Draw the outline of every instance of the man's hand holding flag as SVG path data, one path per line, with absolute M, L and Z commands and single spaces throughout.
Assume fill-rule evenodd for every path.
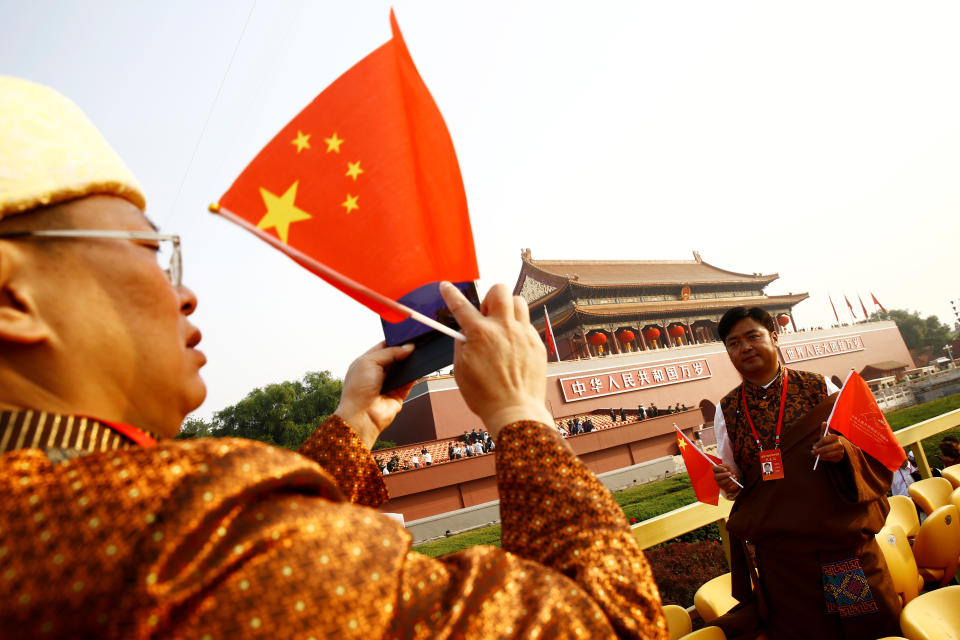
M 714 467 L 723 463 L 720 459 L 704 452 L 687 438 L 676 424 L 674 424 L 677 435 L 677 443 L 696 495 L 698 501 L 717 506 L 719 502 L 720 488 L 714 477 Z M 731 478 L 737 485 L 742 487 L 736 479 Z

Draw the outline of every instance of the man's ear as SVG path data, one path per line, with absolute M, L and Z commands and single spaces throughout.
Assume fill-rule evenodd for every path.
M 34 344 L 46 341 L 52 337 L 51 328 L 41 316 L 29 280 L 23 268 L 25 256 L 16 250 L 12 243 L 0 241 L 0 343 Z

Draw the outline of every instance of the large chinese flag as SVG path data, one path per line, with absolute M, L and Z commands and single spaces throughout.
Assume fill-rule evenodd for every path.
M 465 194 L 455 151 L 441 114 L 415 68 L 391 10 L 392 39 L 368 55 L 329 86 L 275 136 L 251 162 L 212 209 L 260 236 L 392 323 L 405 317 L 363 290 L 364 286 L 394 301 L 422 285 L 441 280 L 472 281 L 479 278 Z M 332 277 L 326 269 L 331 269 L 345 278 Z
M 855 372 L 851 372 L 838 397 L 829 421 L 829 427 L 845 436 L 849 441 L 893 471 L 899 468 L 906 455 L 885 418 L 868 386 L 861 376 Z
M 677 443 L 690 478 L 698 501 L 716 506 L 719 502 L 720 489 L 714 478 L 713 465 L 722 463 L 720 459 L 703 452 L 685 436 L 679 428 L 675 426 L 677 437 Z

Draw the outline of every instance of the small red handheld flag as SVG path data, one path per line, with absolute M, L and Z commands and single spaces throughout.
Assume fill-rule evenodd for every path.
M 719 502 L 720 489 L 714 478 L 713 468 L 714 464 L 721 464 L 721 460 L 702 451 L 687 438 L 678 427 L 674 424 L 677 435 L 677 443 L 696 495 L 698 501 L 716 506 Z
M 844 435 L 849 441 L 892 471 L 898 469 L 906 455 L 880 409 L 869 387 L 860 375 L 855 372 L 851 372 L 838 397 L 828 422 L 829 428 Z
M 263 238 L 301 264 L 393 323 L 406 317 L 377 298 L 377 294 L 394 301 L 423 285 L 440 280 L 473 281 L 479 277 L 464 189 L 454 147 L 439 110 L 414 65 L 391 10 L 392 38 L 334 81 L 267 144 L 211 209 Z M 319 263 L 323 269 L 309 265 L 309 259 Z

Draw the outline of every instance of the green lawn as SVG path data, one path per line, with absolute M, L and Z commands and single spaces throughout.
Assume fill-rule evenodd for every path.
M 671 511 L 695 501 L 694 493 L 687 474 L 682 474 L 664 480 L 621 491 L 614 494 L 614 498 L 621 507 L 628 519 L 635 518 L 640 521 Z M 431 557 L 436 557 L 477 545 L 487 545 L 500 546 L 500 524 L 467 532 L 416 546 L 414 550 Z
M 894 431 L 954 410 L 960 408 L 960 394 L 956 394 L 919 405 L 889 412 L 885 414 L 888 421 Z M 921 441 L 922 446 L 929 463 L 933 467 L 939 466 L 938 445 L 944 436 L 951 435 L 960 439 L 960 427 L 956 427 Z
M 613 496 L 623 510 L 627 518 L 642 521 L 695 502 L 695 496 L 687 474 L 681 474 L 670 478 L 617 492 Z M 419 545 L 413 549 L 432 558 L 478 545 L 500 546 L 500 525 L 495 525 Z M 887 413 L 886 416 L 894 431 L 955 409 L 960 408 L 960 393 L 924 404 Z M 922 442 L 930 463 L 936 465 L 937 446 L 944 435 L 952 434 L 960 438 L 960 426 Z M 682 536 L 678 540 L 689 542 L 705 539 L 715 539 L 719 537 L 715 524 Z

